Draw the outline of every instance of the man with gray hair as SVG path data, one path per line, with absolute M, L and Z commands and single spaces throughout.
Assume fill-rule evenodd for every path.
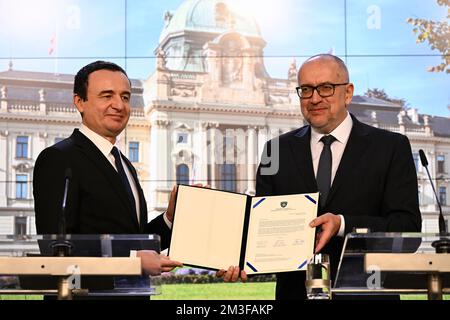
M 266 144 L 262 160 L 257 173 L 256 196 L 266 196 L 320 192 L 318 212 L 318 217 L 309 223 L 310 227 L 317 228 L 315 253 L 326 253 L 330 255 L 331 279 L 335 277 L 345 235 L 355 228 L 368 228 L 374 232 L 419 232 L 421 228 L 421 215 L 419 211 L 417 177 L 409 141 L 406 136 L 376 128 L 362 123 L 347 111 L 353 95 L 354 86 L 349 80 L 349 74 L 344 62 L 338 57 L 328 54 L 321 54 L 308 58 L 299 69 L 297 93 L 300 99 L 301 112 L 308 125 L 282 135 Z M 276 299 L 306 299 L 305 278 L 305 271 L 277 273 Z M 225 277 L 233 281 L 238 273 L 236 270 L 228 270 Z M 274 174 L 265 169 L 271 166 L 279 168 Z M 241 274 L 243 280 L 247 277 Z

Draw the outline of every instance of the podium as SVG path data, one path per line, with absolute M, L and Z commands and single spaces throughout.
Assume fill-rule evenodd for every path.
M 439 234 L 409 233 L 351 233 L 346 236 L 339 264 L 335 282 L 332 289 L 333 294 L 360 295 L 415 294 L 420 293 L 428 295 L 428 299 L 435 300 L 442 299 L 442 293 L 450 293 L 450 254 L 442 253 L 435 253 L 432 243 L 440 239 Z
M 70 299 L 74 296 L 99 296 L 103 297 L 116 296 L 147 296 L 161 293 L 160 280 L 159 276 L 142 275 L 140 258 L 130 256 L 131 250 L 153 250 L 160 253 L 160 237 L 156 235 L 42 235 L 23 236 L 0 235 L 0 294 L 57 295 L 58 299 Z M 55 247 L 63 246 L 67 253 L 63 256 L 55 256 Z

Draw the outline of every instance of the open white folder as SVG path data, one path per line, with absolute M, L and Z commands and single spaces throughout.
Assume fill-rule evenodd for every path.
M 169 254 L 171 259 L 182 262 L 187 265 L 217 270 L 226 269 L 230 266 L 238 266 L 249 274 L 257 274 L 304 270 L 308 261 L 313 255 L 315 236 L 315 229 L 308 226 L 317 215 L 318 193 L 257 197 L 252 197 L 248 195 L 190 186 L 180 185 L 178 188 Z

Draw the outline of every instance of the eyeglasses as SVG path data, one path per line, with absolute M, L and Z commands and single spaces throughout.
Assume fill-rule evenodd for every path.
M 315 89 L 319 95 L 323 98 L 332 96 L 335 92 L 335 87 L 337 86 L 350 84 L 348 82 L 346 83 L 340 83 L 336 84 L 328 83 L 321 84 L 317 86 L 310 86 L 306 85 L 297 87 L 296 88 L 297 93 L 300 98 L 300 99 L 304 99 L 311 98 L 313 95 Z

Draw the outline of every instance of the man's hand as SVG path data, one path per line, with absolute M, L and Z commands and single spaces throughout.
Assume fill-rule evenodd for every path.
M 160 255 L 162 272 L 169 272 L 173 270 L 174 268 L 178 267 L 182 267 L 183 265 L 181 262 L 170 260 L 170 257 L 164 255 Z
M 222 278 L 223 277 L 224 282 L 237 282 L 239 277 L 244 284 L 247 280 L 247 275 L 245 271 L 244 270 L 240 271 L 239 267 L 230 266 L 227 270 L 222 269 L 216 272 L 216 277 Z
M 178 187 L 179 186 L 175 185 L 172 190 L 170 195 L 169 204 L 167 208 L 166 215 L 167 219 L 172 223 L 173 223 L 173 221 L 175 206 L 176 195 L 177 193 Z M 198 183 L 200 184 L 194 184 L 191 186 L 199 187 L 210 188 L 210 186 L 209 185 L 205 185 Z
M 178 186 L 176 185 L 175 185 L 172 190 L 170 195 L 169 204 L 166 212 L 166 216 L 168 220 L 172 223 L 173 223 L 174 211 L 175 207 L 175 203 Z
M 318 253 L 330 240 L 334 236 L 338 233 L 341 224 L 341 220 L 339 216 L 331 213 L 327 213 L 320 216 L 310 222 L 310 227 L 321 227 L 321 231 L 317 234 L 316 241 L 315 253 Z
M 136 256 L 141 258 L 141 266 L 143 271 L 148 274 L 153 276 L 162 274 L 160 272 L 168 272 L 172 270 L 176 267 L 182 266 L 182 263 L 175 261 L 170 260 L 170 258 L 164 255 L 159 255 L 156 251 L 150 250 L 141 250 L 137 252 Z

